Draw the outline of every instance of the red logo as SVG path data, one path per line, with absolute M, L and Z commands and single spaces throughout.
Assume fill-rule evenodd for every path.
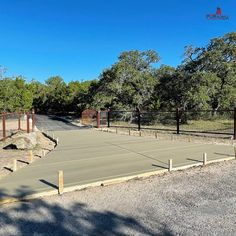
M 222 15 L 221 7 L 220 9 L 218 6 L 216 13 L 218 15 Z
M 222 11 L 220 7 L 217 7 L 216 12 L 216 14 L 207 14 L 206 16 L 208 20 L 228 20 L 229 18 L 230 17 L 226 15 L 222 15 Z

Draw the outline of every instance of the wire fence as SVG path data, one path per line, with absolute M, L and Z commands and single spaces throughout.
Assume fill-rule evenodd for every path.
M 101 126 L 113 127 L 128 128 L 133 128 L 138 130 L 145 129 L 157 130 L 170 131 L 174 132 L 178 134 L 183 133 L 207 133 L 212 134 L 233 135 L 236 140 L 236 109 L 230 110 L 221 110 L 217 111 L 207 110 L 195 110 L 187 111 L 179 109 L 174 110 L 176 111 L 144 111 L 140 112 L 136 111 L 100 111 L 100 117 L 102 117 L 100 121 Z
M 4 113 L 0 114 L 1 123 L 0 126 L 0 140 L 4 140 L 5 139 L 14 133 L 19 130 L 25 131 L 25 132 L 29 133 L 34 130 L 35 124 L 35 116 L 34 112 L 28 113 L 30 112 L 26 113 Z

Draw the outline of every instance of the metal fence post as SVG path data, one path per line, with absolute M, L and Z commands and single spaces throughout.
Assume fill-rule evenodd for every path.
M 18 130 L 22 129 L 21 128 L 21 113 L 19 111 L 18 116 Z
M 141 129 L 141 114 L 139 109 L 138 111 L 138 131 L 142 130 Z
M 236 106 L 234 109 L 234 140 L 236 140 Z
M 6 138 L 6 114 L 4 111 L 2 114 L 2 121 L 3 135 L 3 140 L 7 139 Z
M 27 113 L 27 133 L 30 133 L 30 129 L 29 120 L 29 113 Z
M 97 128 L 100 128 L 100 111 L 97 111 Z
M 107 127 L 110 128 L 110 109 L 108 109 L 107 114 Z
M 179 134 L 180 132 L 180 128 L 179 130 L 180 126 L 180 110 L 178 107 L 176 110 L 176 133 Z

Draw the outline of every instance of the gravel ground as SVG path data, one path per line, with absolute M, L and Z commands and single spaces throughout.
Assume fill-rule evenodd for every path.
M 27 202 L 17 203 L 1 206 L 0 211 L 0 235 L 115 235 L 119 236 L 124 235 L 216 235 L 236 235 L 236 161 L 230 161 L 217 164 L 213 164 L 206 167 L 198 167 L 187 170 L 174 172 L 161 176 L 155 176 L 147 179 L 137 180 L 133 180 L 126 183 L 103 187 L 94 188 L 65 194 L 61 196 L 53 196 Z

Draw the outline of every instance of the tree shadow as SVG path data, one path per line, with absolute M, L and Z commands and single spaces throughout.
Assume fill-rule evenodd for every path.
M 160 224 L 160 228 L 156 229 L 152 229 L 133 217 L 122 215 L 118 213 L 110 211 L 98 211 L 93 209 L 86 204 L 80 203 L 78 199 L 73 199 L 73 203 L 69 202 L 65 202 L 66 197 L 62 196 L 53 201 L 47 201 L 47 199 L 39 199 L 28 201 L 22 201 L 17 203 L 4 205 L 0 206 L 0 235 L 73 235 L 110 235 L 118 236 L 129 235 L 147 235 L 152 236 L 165 235 L 170 236 L 175 235 L 164 225 Z M 33 191 L 31 191 L 23 186 L 18 191 L 18 196 L 22 196 Z M 0 196 L 4 196 L 5 192 L 3 188 L 0 191 Z

